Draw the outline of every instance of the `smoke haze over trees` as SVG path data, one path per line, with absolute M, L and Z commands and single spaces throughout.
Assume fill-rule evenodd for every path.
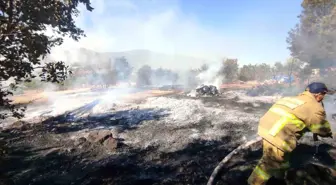
M 152 81 L 151 79 L 152 73 L 152 69 L 149 65 L 146 65 L 142 66 L 139 70 L 138 68 L 137 75 L 137 80 L 136 82 L 137 86 L 147 86 L 152 85 Z
M 176 84 L 179 77 L 178 73 L 173 71 L 169 69 L 168 69 L 159 68 L 152 71 L 152 81 L 153 85 L 159 86 L 162 85 L 172 85 Z
M 55 62 L 52 58 L 48 58 L 51 49 L 62 44 L 62 36 L 68 36 L 74 40 L 77 40 L 84 36 L 84 32 L 74 24 L 74 17 L 78 15 L 77 4 L 84 4 L 87 10 L 92 11 L 89 0 L 78 1 L 74 0 L 65 2 L 52 0 L 47 2 L 38 0 L 20 1 L 13 1 L 5 0 L 0 10 L 1 15 L 0 37 L 1 41 L 0 46 L 0 82 L 11 81 L 11 85 L 0 83 L 0 106 L 6 108 L 14 113 L 16 117 L 20 117 L 19 112 L 15 112 L 15 108 L 6 97 L 10 96 L 21 83 L 29 89 L 45 87 L 39 81 L 56 82 L 59 89 L 65 89 L 69 87 L 80 87 L 84 84 L 109 86 L 118 84 L 120 82 L 134 82 L 139 86 L 146 86 L 151 85 L 156 86 L 178 84 L 182 83 L 187 87 L 194 87 L 203 83 L 216 83 L 217 88 L 221 83 L 229 83 L 237 81 L 249 81 L 253 80 L 262 81 L 274 79 L 280 76 L 297 76 L 303 82 L 309 80 L 314 68 L 319 68 L 324 71 L 321 77 L 330 84 L 335 80 L 335 72 L 327 69 L 335 65 L 336 51 L 336 15 L 335 0 L 304 0 L 302 4 L 303 11 L 301 13 L 299 22 L 289 33 L 287 38 L 288 46 L 292 56 L 288 61 L 278 62 L 274 64 L 264 63 L 239 65 L 239 59 L 225 59 L 214 64 L 204 62 L 201 66 L 202 59 L 192 59 L 188 57 L 182 57 L 163 55 L 154 52 L 141 50 L 134 50 L 127 55 L 127 52 L 112 52 L 106 53 L 91 51 L 81 48 L 78 57 L 74 57 L 70 50 L 63 54 L 72 63 L 69 67 L 63 62 L 59 61 Z M 169 68 L 169 61 L 191 63 L 196 60 L 198 64 L 191 69 L 180 72 L 173 65 Z M 57 35 L 48 36 L 46 26 L 53 29 Z M 69 75 L 69 69 L 74 73 Z
M 116 58 L 114 62 L 112 71 L 116 74 L 118 82 L 119 81 L 128 81 L 133 70 L 129 63 L 125 57 L 119 57 L 121 58 Z

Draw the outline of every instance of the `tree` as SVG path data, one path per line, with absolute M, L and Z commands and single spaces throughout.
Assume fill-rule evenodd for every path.
M 311 68 L 318 68 L 322 69 L 334 65 L 334 60 L 336 56 L 336 1 L 332 0 L 304 0 L 302 4 L 303 11 L 301 13 L 299 17 L 300 21 L 289 33 L 287 40 L 289 50 L 290 50 L 293 57 L 298 59 L 309 63 Z
M 286 65 L 285 65 L 286 67 L 284 68 L 287 68 L 287 74 L 288 78 L 292 78 L 293 77 L 293 73 L 296 71 L 300 71 L 300 66 L 297 59 L 293 58 L 289 58 L 287 61 Z M 292 82 L 291 80 L 290 83 L 290 87 L 292 83 Z
M 199 82 L 197 78 L 198 73 L 197 70 L 191 69 L 187 71 L 186 76 L 187 76 L 186 83 L 186 87 L 189 88 L 193 88 L 197 86 Z
M 309 81 L 310 81 L 310 77 L 312 73 L 312 69 L 310 65 L 308 64 L 306 65 L 304 65 L 298 73 L 298 75 L 300 79 L 301 82 L 299 83 L 302 85 L 304 85 L 304 81 L 307 80 L 308 82 L 306 85 L 308 85 Z
M 112 72 L 112 71 L 107 72 L 109 73 L 103 74 L 102 75 L 103 81 L 105 85 L 115 85 L 117 82 L 117 74 Z
M 239 67 L 238 64 L 238 60 L 236 59 L 227 59 L 223 61 L 223 63 L 222 67 L 219 72 L 219 73 L 224 75 L 225 79 L 227 82 L 231 82 L 235 80 L 238 76 L 238 71 Z
M 272 69 L 273 77 L 280 75 L 284 75 L 283 74 L 285 70 L 284 69 L 284 65 L 280 62 L 276 62 L 272 68 L 271 71 Z
M 208 64 L 204 64 L 200 67 L 199 71 L 202 72 L 207 71 L 209 68 Z
M 142 66 L 137 72 L 137 80 L 136 82 L 137 86 L 147 86 L 152 84 L 151 78 L 152 74 L 152 70 L 150 66 L 146 65 Z
M 125 57 L 119 57 L 121 58 L 116 58 L 114 62 L 112 71 L 116 74 L 117 78 L 117 80 L 122 81 L 128 80 L 129 79 L 131 74 L 133 70 L 133 69 Z
M 70 0 L 66 1 L 52 0 L 26 0 L 22 1 L 16 0 L 2 0 L 0 4 L 0 82 L 12 80 L 10 87 L 4 87 L 2 82 L 0 85 L 0 106 L 10 110 L 12 114 L 1 114 L 0 117 L 5 118 L 9 116 L 13 116 L 21 119 L 24 115 L 18 107 L 14 106 L 8 96 L 13 95 L 13 91 L 19 83 L 35 78 L 34 72 L 38 72 L 43 81 L 57 83 L 65 79 L 68 72 L 67 66 L 62 61 L 54 62 L 41 62 L 49 54 L 52 47 L 62 44 L 64 36 L 68 36 L 76 41 L 84 36 L 84 31 L 79 28 L 75 25 L 74 17 L 78 15 L 79 12 L 77 8 L 79 4 L 84 4 L 89 12 L 94 9 L 90 6 L 90 0 Z M 54 36 L 48 36 L 45 31 L 49 26 L 55 34 Z
M 335 89 L 336 85 L 335 83 L 336 75 L 336 71 L 331 69 L 330 69 L 324 73 L 324 83 L 328 86 L 326 87 L 333 88 Z
M 251 81 L 256 79 L 255 66 L 251 64 L 247 65 L 242 65 L 244 66 L 240 69 L 239 74 L 239 80 L 244 81 Z
M 173 72 L 171 77 L 172 79 L 172 84 L 176 84 L 178 81 L 180 76 L 179 75 L 177 72 Z
M 171 85 L 176 83 L 179 77 L 179 75 L 175 72 L 169 69 L 168 69 L 159 68 L 152 71 L 152 76 L 153 78 L 152 83 L 156 85 Z
M 29 82 L 27 82 L 23 83 L 24 87 L 26 87 L 28 89 L 35 90 L 39 88 L 42 88 L 42 84 L 40 80 L 34 79 L 33 79 Z
M 265 80 L 270 79 L 272 77 L 272 73 L 271 66 L 265 63 L 263 63 L 255 66 L 256 80 L 262 81 Z

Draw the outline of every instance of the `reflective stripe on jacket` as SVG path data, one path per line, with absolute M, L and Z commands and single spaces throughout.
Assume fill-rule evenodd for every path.
M 265 139 L 276 146 L 280 149 L 286 152 L 291 152 L 295 148 L 297 144 L 297 140 L 301 138 L 304 133 L 310 131 L 319 135 L 323 136 L 328 134 L 331 132 L 329 123 L 326 119 L 325 111 L 321 103 L 317 102 L 312 94 L 306 91 L 301 94 L 297 96 L 293 97 L 286 97 L 279 100 L 272 106 L 260 120 L 258 130 L 258 134 Z

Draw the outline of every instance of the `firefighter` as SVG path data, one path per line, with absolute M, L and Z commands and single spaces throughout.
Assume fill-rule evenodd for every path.
M 307 132 L 311 132 L 322 137 L 332 137 L 332 134 L 329 123 L 326 119 L 326 115 L 322 101 L 325 95 L 329 92 L 328 89 L 324 83 L 315 82 L 310 84 L 309 84 L 305 91 L 297 96 L 293 97 L 284 97 L 277 101 L 260 119 L 258 129 L 258 133 L 263 139 L 263 155 L 257 165 L 248 179 L 248 184 L 253 185 L 265 185 L 270 178 L 273 177 L 283 182 L 285 173 L 290 166 L 289 159 L 291 152 L 296 148 L 298 140 Z

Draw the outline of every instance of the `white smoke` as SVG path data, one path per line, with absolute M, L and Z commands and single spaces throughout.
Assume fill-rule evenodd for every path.
M 132 93 L 140 90 L 129 88 L 116 88 L 107 92 L 93 92 L 89 91 L 63 92 L 55 92 L 51 91 L 42 93 L 46 101 L 41 105 L 32 105 L 28 107 L 25 118 L 22 120 L 30 121 L 34 120 L 38 120 L 52 116 L 53 117 L 61 115 L 65 115 L 69 114 L 74 118 L 79 118 L 94 114 L 110 112 L 117 105 L 123 104 L 126 102 L 124 100 Z
M 336 114 L 336 102 L 333 100 L 336 99 L 336 98 L 335 94 L 334 96 L 325 97 L 327 98 L 324 102 L 324 107 L 326 111 L 327 120 L 328 120 L 331 125 L 331 128 L 333 132 L 336 132 L 336 120 L 332 119 L 332 115 L 335 114 Z
M 213 63 L 209 64 L 208 69 L 204 71 L 197 75 L 197 77 L 200 83 L 199 86 L 200 84 L 207 85 L 213 85 L 217 87 L 219 89 L 223 82 L 224 78 L 225 77 L 221 74 L 219 74 L 220 70 L 221 70 L 222 64 L 221 62 L 215 62 L 217 63 Z

